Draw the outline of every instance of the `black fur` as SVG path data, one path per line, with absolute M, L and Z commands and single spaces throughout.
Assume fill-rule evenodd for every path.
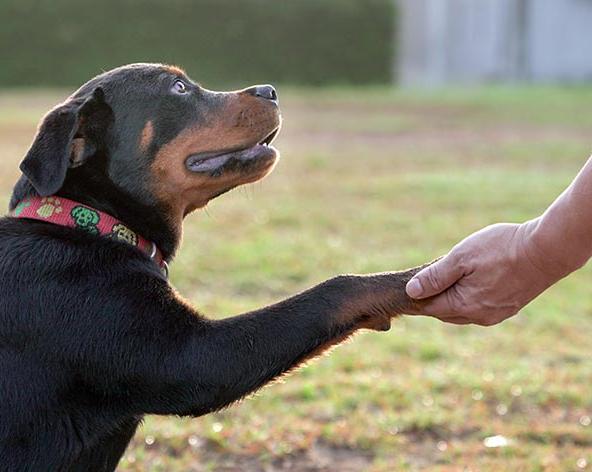
M 113 471 L 144 414 L 199 416 L 229 405 L 362 327 L 386 328 L 383 321 L 401 310 L 406 301 L 403 286 L 412 273 L 375 275 L 371 277 L 341 276 L 273 306 L 223 320 L 207 320 L 178 298 L 155 264 L 146 255 L 119 241 L 48 223 L 7 217 L 0 220 L 0 471 Z M 15 188 L 11 207 L 28 195 L 53 193 L 81 201 L 118 217 L 138 233 L 157 242 L 169 260 L 178 244 L 174 230 L 168 226 L 166 215 L 146 186 L 147 164 L 137 161 L 137 136 L 147 119 L 157 121 L 154 149 L 167 142 L 189 124 L 200 121 L 200 111 L 172 101 L 162 86 L 172 74 L 158 65 L 135 65 L 99 76 L 77 92 L 67 103 L 49 114 L 23 164 L 24 175 Z M 84 164 L 70 168 L 68 142 L 84 138 Z

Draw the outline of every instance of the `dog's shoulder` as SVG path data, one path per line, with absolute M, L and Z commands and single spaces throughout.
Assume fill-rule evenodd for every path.
M 89 325 L 95 324 L 98 314 L 120 311 L 124 305 L 130 313 L 139 310 L 144 302 L 139 292 L 152 293 L 166 292 L 168 283 L 157 265 L 143 253 L 128 244 L 108 238 L 87 233 L 77 229 L 59 226 L 48 223 L 7 217 L 0 219 L 0 298 L 4 301 L 0 306 L 0 320 L 4 321 L 2 330 L 8 327 L 29 326 L 43 326 L 49 329 L 66 324 L 70 320 L 79 326 L 85 323 Z M 106 317 L 102 321 L 109 322 L 114 317 Z M 147 285 L 154 290 L 146 290 Z

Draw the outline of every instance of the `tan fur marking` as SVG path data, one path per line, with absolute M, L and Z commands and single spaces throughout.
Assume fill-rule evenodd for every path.
M 280 118 L 277 109 L 250 95 L 239 92 L 224 93 L 223 105 L 209 111 L 202 122 L 184 130 L 159 150 L 152 164 L 152 175 L 155 194 L 161 203 L 169 207 L 170 223 L 180 231 L 183 217 L 195 209 L 205 206 L 210 199 L 220 191 L 247 183 L 259 180 L 269 173 L 273 167 L 273 162 L 265 163 L 248 173 L 228 173 L 217 177 L 193 173 L 186 169 L 185 160 L 191 155 L 207 152 L 221 152 L 250 147 L 263 139 L 280 124 Z
M 419 313 L 420 305 L 425 302 L 410 299 L 406 294 L 405 287 L 408 281 L 418 272 L 429 264 L 423 266 L 399 272 L 377 274 L 365 276 L 366 283 L 357 286 L 358 280 L 355 285 L 357 292 L 357 299 L 351 299 L 337 310 L 334 321 L 338 326 L 350 326 L 350 330 L 320 346 L 303 358 L 303 362 L 318 356 L 345 340 L 359 329 L 367 329 L 381 331 L 389 330 L 392 319 L 404 313 L 410 314 Z M 376 289 L 382 286 L 382 290 Z
M 407 296 L 405 289 L 407 282 L 422 268 L 417 268 L 404 271 L 370 275 L 358 280 L 357 297 L 350 300 L 337 310 L 335 318 L 339 324 L 348 326 L 354 324 L 357 329 L 368 329 L 380 331 L 389 330 L 392 317 L 402 314 L 413 314 L 418 312 L 421 301 L 414 300 Z
M 176 75 L 185 75 L 185 71 L 179 67 L 177 66 L 169 65 L 163 66 L 163 68 L 169 72 Z
M 141 133 L 140 137 L 139 148 L 144 152 L 146 152 L 152 142 L 154 135 L 154 127 L 152 121 L 148 121 L 145 125 Z

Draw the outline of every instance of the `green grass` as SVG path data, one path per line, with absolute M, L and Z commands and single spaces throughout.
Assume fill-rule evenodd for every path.
M 395 270 L 425 262 L 447 251 L 457 241 L 485 225 L 501 221 L 521 221 L 538 215 L 571 180 L 590 153 L 591 88 L 492 88 L 423 93 L 381 89 L 281 90 L 285 127 L 278 141 L 283 157 L 274 174 L 260 184 L 238 190 L 211 203 L 207 211 L 187 218 L 183 248 L 172 268 L 172 283 L 199 308 L 212 316 L 227 316 L 272 302 L 338 273 Z M 406 317 L 394 323 L 390 333 L 363 333 L 326 356 L 228 410 L 194 420 L 149 417 L 123 460 L 120 470 L 333 470 L 508 470 L 577 470 L 592 462 L 591 332 L 592 322 L 591 271 L 586 268 L 549 290 L 512 320 L 493 328 L 447 326 L 433 319 Z M 59 94 L 0 93 L 0 183 L 4 205 L 20 159 L 34 133 L 35 122 Z M 485 448 L 484 439 L 496 435 L 507 437 L 509 445 L 499 448 Z

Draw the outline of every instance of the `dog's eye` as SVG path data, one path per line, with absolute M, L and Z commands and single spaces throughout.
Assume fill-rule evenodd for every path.
M 173 91 L 177 92 L 175 93 L 183 94 L 187 92 L 187 90 L 186 86 L 184 82 L 180 80 L 176 80 L 173 85 Z

